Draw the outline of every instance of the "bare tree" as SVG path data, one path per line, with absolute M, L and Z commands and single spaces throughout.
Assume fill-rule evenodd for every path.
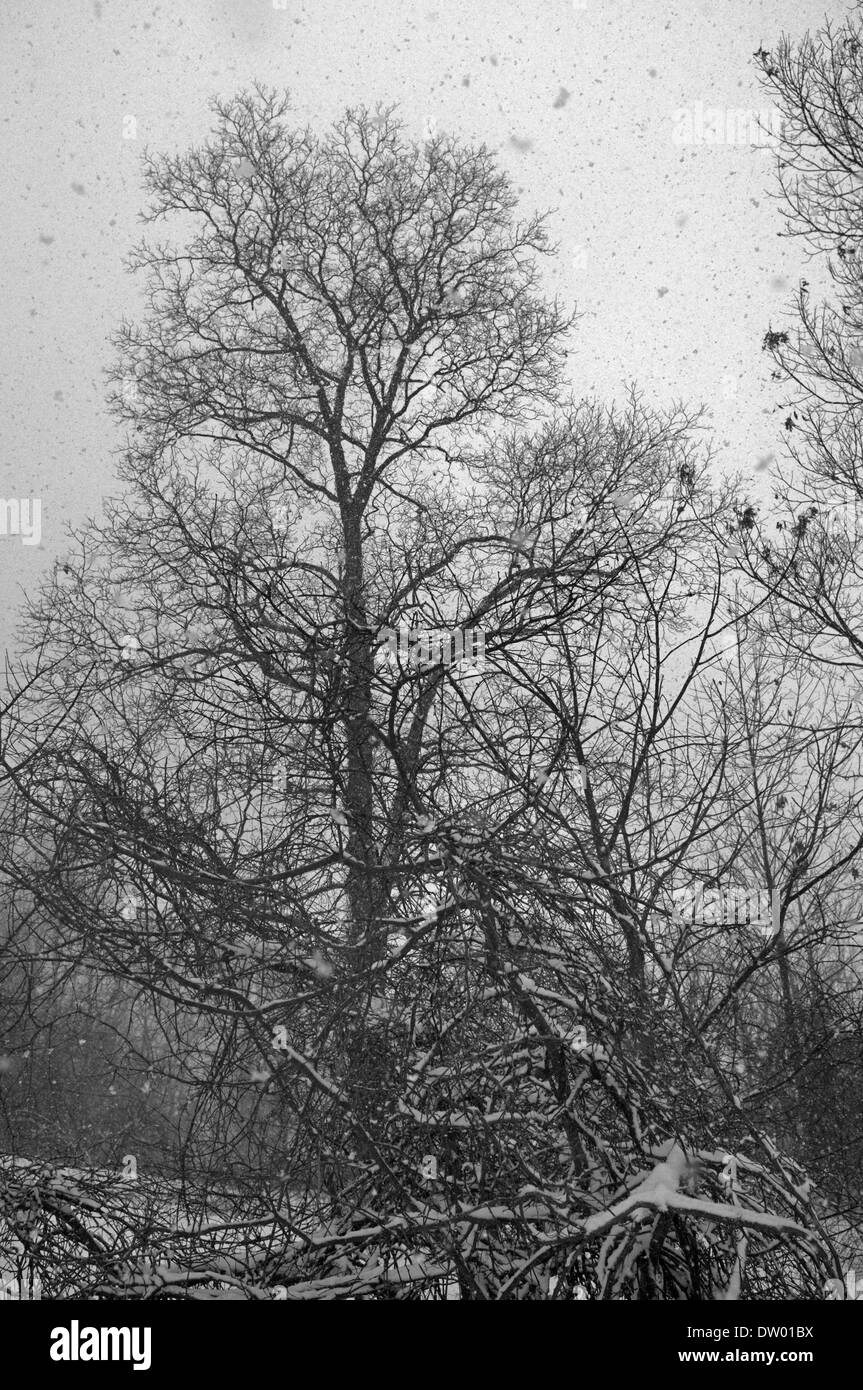
M 669 886 L 705 875 L 709 849 L 733 867 L 746 857 L 738 820 L 759 798 L 749 775 L 760 715 L 748 723 L 716 670 L 729 621 L 720 609 L 725 550 L 712 539 L 729 504 L 705 496 L 706 469 L 688 411 L 648 412 L 635 395 L 621 412 L 567 402 L 560 383 L 568 316 L 540 296 L 536 257 L 548 249 L 541 219 L 515 220 L 515 197 L 487 154 L 443 137 L 411 145 L 392 115 L 349 114 L 325 139 L 287 129 L 285 101 L 260 91 L 221 108 L 214 141 L 189 156 L 148 161 L 152 221 L 179 214 L 189 242 L 139 248 L 151 295 L 147 321 L 122 329 L 116 408 L 129 425 L 124 499 L 83 532 L 29 617 L 34 651 L 51 659 L 29 672 L 28 705 L 9 731 L 9 753 L 25 766 L 11 808 L 33 828 L 6 868 L 15 903 L 30 902 L 55 959 L 122 982 L 138 1012 L 124 1031 L 142 1055 L 144 1022 L 171 1045 L 166 1075 L 181 1095 L 183 1173 L 204 1196 L 197 1224 L 164 1173 L 142 1176 L 134 1204 L 100 1174 L 11 1170 L 6 1189 L 25 1212 L 18 1234 L 65 1290 L 77 1287 L 86 1254 L 94 1294 L 193 1296 L 225 1285 L 248 1297 L 424 1297 L 455 1280 L 464 1298 L 571 1297 L 583 1285 L 607 1297 L 737 1297 L 742 1288 L 816 1290 L 837 1261 L 800 1169 L 739 1102 L 722 1033 L 748 980 L 767 981 L 786 951 L 741 934 L 736 974 L 705 990 L 716 947 L 673 918 Z

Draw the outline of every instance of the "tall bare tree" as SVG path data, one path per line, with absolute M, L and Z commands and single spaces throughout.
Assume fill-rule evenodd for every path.
M 561 388 L 568 316 L 540 296 L 537 257 L 549 249 L 541 219 L 516 220 L 514 195 L 488 154 L 444 137 L 412 144 L 392 114 L 351 113 L 325 138 L 289 129 L 285 101 L 259 91 L 219 108 L 214 140 L 187 156 L 147 162 L 152 221 L 178 217 L 186 242 L 141 246 L 134 262 L 147 273 L 149 316 L 121 331 L 116 406 L 129 428 L 122 500 L 84 530 L 32 611 L 28 703 L 8 729 L 8 755 L 28 770 L 16 783 L 11 813 L 29 831 L 5 870 L 18 903 L 27 895 L 54 958 L 120 981 L 141 1011 L 126 1033 L 143 1057 L 142 1018 L 173 1043 L 171 1085 L 184 1093 L 183 1167 L 206 1193 L 206 1220 L 193 1224 L 161 1172 L 123 1204 L 103 1174 L 7 1174 L 7 1189 L 29 1214 L 19 1233 L 65 1289 L 77 1287 L 87 1242 L 92 1293 L 192 1295 L 226 1283 L 247 1297 L 423 1296 L 453 1280 L 469 1298 L 571 1297 L 581 1284 L 606 1297 L 737 1297 L 742 1289 L 815 1288 L 837 1263 L 802 1173 L 735 1093 L 724 1031 L 748 979 L 766 980 L 780 958 L 741 923 L 734 974 L 706 988 L 718 945 L 672 914 L 671 884 L 705 877 L 709 850 L 733 868 L 746 859 L 738 824 L 753 802 L 748 756 L 757 733 L 715 674 L 728 624 L 719 600 L 726 554 L 712 539 L 728 501 L 709 498 L 690 412 L 572 405 Z M 471 662 L 427 637 L 480 632 Z M 95 1202 L 103 1218 L 95 1233 L 82 1215 Z

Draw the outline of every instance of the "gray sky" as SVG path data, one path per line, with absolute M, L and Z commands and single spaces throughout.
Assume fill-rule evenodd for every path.
M 100 510 L 102 497 L 117 491 L 113 456 L 121 436 L 105 411 L 103 370 L 112 358 L 108 340 L 122 314 L 135 316 L 138 292 L 121 262 L 140 230 L 142 148 L 181 149 L 204 138 L 211 126 L 209 96 L 228 96 L 257 79 L 292 92 L 298 123 L 324 126 L 348 104 L 395 103 L 418 135 L 427 121 L 498 149 L 527 206 L 555 208 L 550 227 L 561 248 L 557 266 L 548 268 L 548 288 L 576 303 L 582 315 L 571 354 L 573 389 L 610 400 L 634 379 L 650 403 L 667 404 L 674 398 L 710 405 L 719 463 L 750 473 L 760 458 L 781 448 L 781 417 L 761 341 L 768 322 L 778 323 L 801 273 L 818 285 L 798 243 L 782 238 L 779 207 L 768 195 L 775 155 L 758 146 L 674 142 L 674 112 L 696 106 L 766 110 L 751 54 L 786 30 L 796 37 L 853 8 L 828 0 L 688 0 L 670 6 L 647 0 L 404 0 L 288 0 L 284 10 L 269 0 L 179 0 L 153 5 L 116 0 L 1 0 L 0 32 L 6 196 L 2 202 L 8 274 L 0 368 L 0 496 L 42 499 L 41 546 L 0 534 L 0 647 L 11 642 L 17 604 L 65 544 L 65 528 Z

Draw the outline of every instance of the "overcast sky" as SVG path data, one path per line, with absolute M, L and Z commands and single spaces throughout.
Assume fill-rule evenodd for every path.
M 576 303 L 582 315 L 571 357 L 574 390 L 612 400 L 633 380 L 656 405 L 677 399 L 709 405 L 719 461 L 749 474 L 766 455 L 781 448 L 781 417 L 761 340 L 769 321 L 777 324 L 802 273 L 817 283 L 798 243 L 781 237 L 781 213 L 769 194 L 775 153 L 751 144 L 674 143 L 674 112 L 706 106 L 764 111 L 769 104 L 757 82 L 751 54 L 786 31 L 798 37 L 853 7 L 816 0 L 554 0 L 317 0 L 275 8 L 272 0 L 174 0 L 163 6 L 108 0 L 0 0 L 5 180 L 3 207 L 7 267 L 0 386 L 0 496 L 42 499 L 42 545 L 0 535 L 0 646 L 11 642 L 21 588 L 30 591 L 65 543 L 65 529 L 101 509 L 102 498 L 118 490 L 113 463 L 120 435 L 103 407 L 110 337 L 122 314 L 136 315 L 137 291 L 122 262 L 138 231 L 142 148 L 181 149 L 204 138 L 211 126 L 210 96 L 227 97 L 255 80 L 291 90 L 298 121 L 324 127 L 348 104 L 396 104 L 419 135 L 427 121 L 495 147 L 529 207 L 553 207 L 552 230 L 561 252 L 547 285 Z

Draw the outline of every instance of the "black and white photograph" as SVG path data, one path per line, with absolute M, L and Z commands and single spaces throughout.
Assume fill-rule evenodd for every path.
M 196 1368 L 194 1339 L 255 1335 L 264 1352 L 313 1325 L 299 1309 L 189 1313 L 188 1304 L 573 1302 L 565 1329 L 632 1372 L 702 1362 L 809 1363 L 855 1325 L 839 1304 L 863 1300 L 863 5 L 835 0 L 410 0 L 1 0 L 5 258 L 0 433 L 0 1328 L 29 1368 L 57 1379 L 112 1361 L 116 1372 Z

